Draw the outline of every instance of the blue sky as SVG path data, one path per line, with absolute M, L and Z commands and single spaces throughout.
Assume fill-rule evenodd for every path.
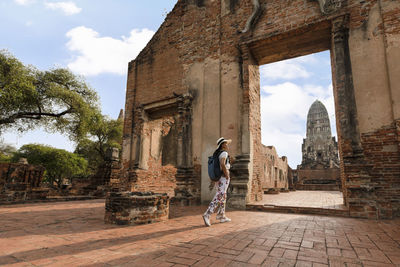
M 77 74 L 84 76 L 86 80 L 99 93 L 103 114 L 116 118 L 121 108 L 124 108 L 125 97 L 127 62 L 135 58 L 164 20 L 166 13 L 172 10 L 177 0 L 153 0 L 149 1 L 131 0 L 14 0 L 1 0 L 0 5 L 0 49 L 7 49 L 25 64 L 30 64 L 43 70 L 55 67 L 68 67 Z M 267 65 L 260 68 L 261 77 L 262 131 L 264 144 L 276 146 L 279 154 L 288 156 L 290 165 L 294 167 L 301 162 L 301 144 L 305 131 L 305 120 L 309 106 L 317 98 L 327 105 L 332 125 L 334 121 L 329 56 L 329 51 L 309 56 Z M 4 141 L 18 147 L 28 143 L 42 143 L 73 151 L 75 145 L 61 134 L 49 134 L 39 129 L 22 134 L 8 132 L 2 137 Z

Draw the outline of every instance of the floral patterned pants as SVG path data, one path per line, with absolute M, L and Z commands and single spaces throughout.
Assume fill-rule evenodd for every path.
M 225 215 L 225 205 L 226 201 L 227 191 L 229 185 L 229 181 L 225 177 L 221 177 L 219 181 L 217 183 L 217 191 L 207 210 L 204 214 L 208 216 L 209 216 L 216 211 L 215 210 L 218 206 L 218 210 L 217 213 L 220 217 Z

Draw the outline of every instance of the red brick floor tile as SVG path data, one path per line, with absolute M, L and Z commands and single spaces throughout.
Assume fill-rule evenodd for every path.
M 328 256 L 341 256 L 342 254 L 340 249 L 338 248 L 328 248 L 327 251 Z
M 209 257 L 205 257 L 193 265 L 194 267 L 198 267 L 209 266 L 218 260 L 218 258 L 214 257 L 213 257 L 207 256 Z
M 281 258 L 276 258 L 268 256 L 264 261 L 262 265 L 264 267 L 271 267 L 269 266 L 276 267 L 276 266 L 283 267 L 291 267 L 295 266 L 296 262 L 296 260 L 285 259 Z
M 274 248 L 270 251 L 269 256 L 281 258 L 283 255 L 285 251 L 285 249 L 281 248 Z
M 341 253 L 344 258 L 357 258 L 357 256 L 354 250 L 351 250 L 343 249 L 342 248 Z
M 180 257 L 190 259 L 199 260 L 203 259 L 205 256 L 193 253 L 183 253 L 178 256 Z
M 390 255 L 390 254 L 386 256 L 391 260 L 392 263 L 400 266 L 400 254 L 392 255 L 394 254 Z
M 210 264 L 212 265 L 209 266 L 216 267 L 220 267 L 229 266 L 229 265 L 232 261 L 233 260 L 225 259 L 218 259 L 214 262 Z
M 277 240 L 273 239 L 268 239 L 262 244 L 263 246 L 272 247 L 276 244 Z
M 302 241 L 301 246 L 301 247 L 312 248 L 313 248 L 313 242 L 311 241 Z
M 279 241 L 275 244 L 274 248 L 275 247 L 287 249 L 298 250 L 300 246 L 300 243 L 295 242 Z
M 245 251 L 241 251 L 243 252 L 234 258 L 235 261 L 248 262 L 250 259 L 255 253 L 253 252 Z
M 179 264 L 188 265 L 192 265 L 198 261 L 199 260 L 185 258 L 174 256 L 176 257 L 174 257 L 167 259 L 167 263 L 168 262 Z
M 298 254 L 298 251 L 296 250 L 292 250 L 289 249 L 285 250 L 285 251 L 282 257 L 282 258 L 289 259 L 296 259 Z
M 250 244 L 253 242 L 249 240 L 242 240 L 242 241 L 238 243 L 233 247 L 231 248 L 237 250 L 242 250 Z
M 253 264 L 262 264 L 265 259 L 266 259 L 267 255 L 267 253 L 263 252 L 265 253 L 256 253 L 249 259 L 248 263 Z
M 313 263 L 309 261 L 304 261 L 298 260 L 300 261 L 297 261 L 295 266 L 298 267 L 312 267 Z
M 246 263 L 238 261 L 233 261 L 229 263 L 229 267 L 257 267 L 261 265 L 256 264 Z
M 366 267 L 395 267 L 396 265 L 388 263 L 384 263 L 371 261 L 362 261 L 363 266 Z

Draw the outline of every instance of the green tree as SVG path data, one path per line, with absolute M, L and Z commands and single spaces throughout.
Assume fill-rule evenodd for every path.
M 115 119 L 111 119 L 106 116 L 99 115 L 92 117 L 92 119 L 89 128 L 88 134 L 86 138 L 82 138 L 78 143 L 75 153 L 81 154 L 84 158 L 88 160 L 90 172 L 94 173 L 97 169 L 106 159 L 106 151 L 110 148 L 116 148 L 121 149 L 123 126 L 123 122 L 122 118 Z
M 0 141 L 0 163 L 9 162 L 11 162 L 13 155 L 17 150 L 14 146 L 10 145 L 11 144 L 4 143 Z
M 50 146 L 35 144 L 29 144 L 23 146 L 14 154 L 13 161 L 17 161 L 21 158 L 26 158 L 30 164 L 41 165 L 46 168 L 45 177 L 45 181 L 49 182 L 52 186 L 55 182 L 60 188 L 64 179 L 71 179 L 78 176 L 80 177 L 88 175 L 87 170 L 87 161 L 82 157 L 78 155 L 62 149 L 57 149 Z
M 82 78 L 75 75 L 67 69 L 58 68 L 47 71 L 40 71 L 31 66 L 25 66 L 17 59 L 4 50 L 0 50 L 0 133 L 6 129 L 13 128 L 23 131 L 30 130 L 37 127 L 42 127 L 50 132 L 57 131 L 68 134 L 71 139 L 75 141 L 83 137 L 87 133 L 88 125 L 93 115 L 98 113 L 98 98 L 96 92 L 88 86 Z

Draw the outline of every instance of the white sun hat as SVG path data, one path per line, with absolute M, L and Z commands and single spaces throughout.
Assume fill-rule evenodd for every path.
M 229 144 L 230 143 L 233 141 L 230 139 L 226 139 L 223 137 L 222 137 L 218 139 L 217 142 L 217 150 L 224 142 L 225 144 L 225 142 Z

